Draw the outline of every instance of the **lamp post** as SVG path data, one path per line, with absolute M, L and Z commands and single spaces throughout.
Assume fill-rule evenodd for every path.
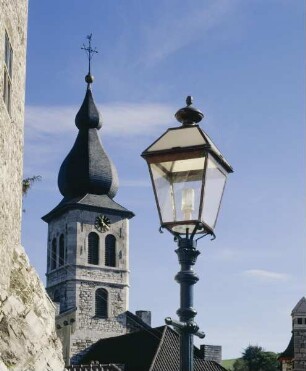
M 209 234 L 215 237 L 214 230 L 228 174 L 234 171 L 205 132 L 197 125 L 204 117 L 203 113 L 192 105 L 192 97 L 188 96 L 186 100 L 187 106 L 177 111 L 175 117 L 183 125 L 168 130 L 143 152 L 141 156 L 145 159 L 148 165 L 159 216 L 161 228 L 165 228 L 173 234 L 178 244 L 177 253 L 181 269 L 175 277 L 176 281 L 180 284 L 180 307 L 177 311 L 179 321 L 166 318 L 166 323 L 175 327 L 179 330 L 181 343 L 180 366 L 180 371 L 193 371 L 193 334 L 203 338 L 204 334 L 193 320 L 197 313 L 193 306 L 193 286 L 199 279 L 192 269 L 200 252 L 196 248 L 198 239 Z

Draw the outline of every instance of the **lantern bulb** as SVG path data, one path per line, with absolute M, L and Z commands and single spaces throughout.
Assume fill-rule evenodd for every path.
M 193 188 L 187 188 L 182 190 L 182 200 L 181 209 L 184 214 L 184 220 L 192 220 L 192 213 L 194 210 L 195 193 Z

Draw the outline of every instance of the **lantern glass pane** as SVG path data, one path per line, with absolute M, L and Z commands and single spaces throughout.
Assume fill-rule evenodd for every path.
M 151 169 L 161 217 L 163 223 L 172 222 L 178 222 L 194 220 L 199 220 L 199 215 L 201 191 L 203 177 L 205 157 L 191 159 L 163 162 L 156 164 L 151 164 Z
M 226 181 L 226 172 L 221 165 L 217 163 L 215 159 L 209 154 L 208 159 L 205 179 L 204 196 L 202 214 L 201 218 L 210 228 L 214 229 L 216 222 L 219 210 L 224 189 Z

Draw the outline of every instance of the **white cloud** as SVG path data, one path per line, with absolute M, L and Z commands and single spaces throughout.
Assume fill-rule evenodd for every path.
M 258 279 L 264 281 L 286 281 L 289 279 L 289 275 L 283 273 L 279 273 L 265 270 L 257 269 L 250 269 L 252 270 L 247 270 L 243 272 L 243 275 L 252 278 Z
M 159 130 L 166 129 L 168 126 L 177 125 L 173 117 L 176 109 L 166 104 L 150 103 L 139 104 L 123 103 L 112 103 L 114 104 L 98 105 L 102 116 L 103 122 L 102 130 L 110 135 L 117 136 L 124 134 L 126 136 L 132 136 L 149 135 Z M 75 116 L 79 107 L 67 106 L 27 106 L 26 110 L 25 131 L 27 140 L 31 140 L 40 139 L 46 136 L 53 135 L 57 135 L 78 130 L 74 126 Z
M 25 133 L 25 155 L 24 168 L 27 175 L 39 174 L 43 177 L 44 181 L 50 180 L 54 183 L 60 164 L 67 154 L 71 147 L 77 135 L 78 130 L 74 124 L 74 119 L 79 107 L 69 106 L 26 106 Z M 134 104 L 122 102 L 124 103 L 103 104 L 99 108 L 104 123 L 99 133 L 103 139 L 104 133 L 109 137 L 114 137 L 118 151 L 120 146 L 133 146 L 130 148 L 136 148 L 140 143 L 144 143 L 150 142 L 151 138 L 145 141 L 141 139 L 150 136 L 158 136 L 169 127 L 178 125 L 173 116 L 175 109 L 169 105 L 154 103 Z M 142 179 L 132 182 L 128 179 L 122 182 L 122 186 L 149 186 L 149 182 L 144 182 Z M 125 140 L 116 141 L 119 136 Z
M 28 139 L 32 140 L 39 139 L 44 136 L 67 132 L 74 130 L 74 118 L 77 112 L 77 108 L 64 106 L 60 107 L 54 106 L 26 106 L 25 119 L 25 132 L 26 140 Z

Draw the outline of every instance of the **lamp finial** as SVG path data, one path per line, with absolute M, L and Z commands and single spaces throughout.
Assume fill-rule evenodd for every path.
M 193 97 L 189 95 L 188 97 L 187 95 L 186 102 L 187 106 L 180 109 L 176 112 L 175 116 L 178 121 L 184 126 L 192 126 L 199 123 L 202 119 L 203 119 L 204 115 L 200 110 L 193 106 Z
M 187 106 L 188 106 L 192 105 L 193 101 L 193 97 L 191 96 L 187 96 L 186 101 Z

